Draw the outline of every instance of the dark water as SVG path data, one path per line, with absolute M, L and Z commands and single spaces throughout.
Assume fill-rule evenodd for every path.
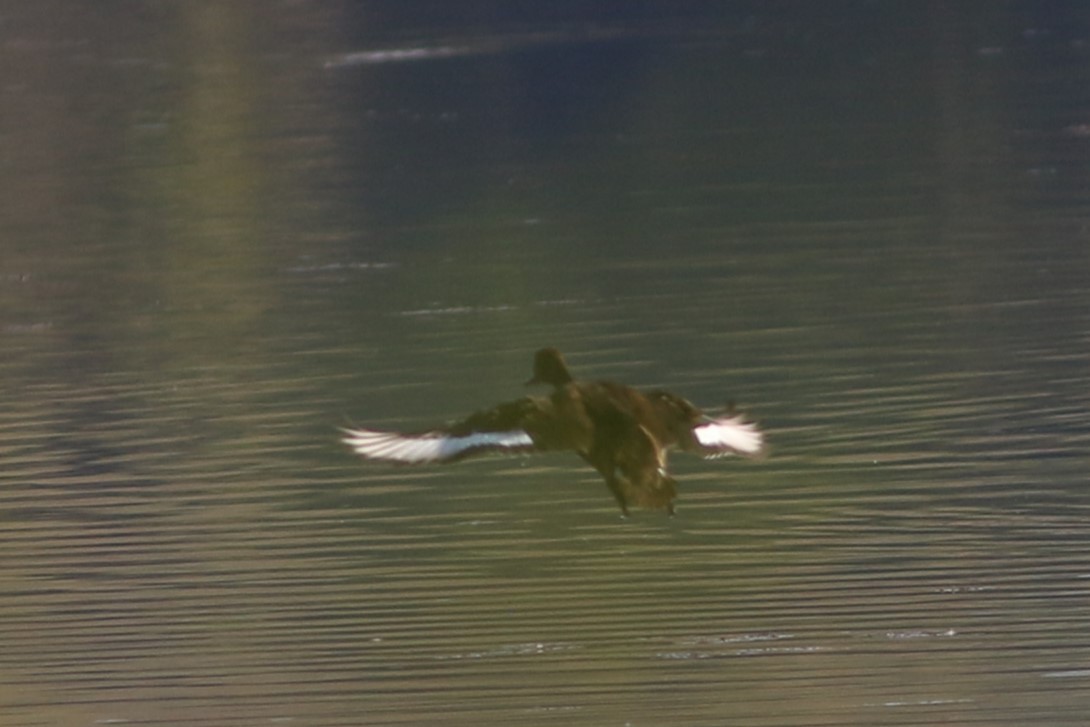
M 808 10 L 757 3 L 557 7 L 536 16 L 501 6 L 458 13 L 453 4 L 209 3 L 65 6 L 46 2 L 7 7 L 0 26 L 0 136 L 4 198 L 0 206 L 0 644 L 0 725 L 114 724 L 1083 725 L 1090 710 L 1090 385 L 1090 20 L 1080 4 L 824 4 Z M 677 518 L 644 512 L 622 522 L 604 485 L 573 456 L 476 461 L 443 470 L 361 465 L 336 442 L 339 424 L 420 428 L 520 394 L 534 348 L 560 346 L 579 373 L 668 388 L 710 407 L 734 400 L 762 422 L 773 449 L 764 462 L 674 460 L 682 491 Z

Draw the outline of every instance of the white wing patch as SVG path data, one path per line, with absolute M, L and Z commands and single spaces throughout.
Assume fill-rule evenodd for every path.
M 734 454 L 756 455 L 761 453 L 764 446 L 764 437 L 755 424 L 745 421 L 740 415 L 709 421 L 693 428 L 693 432 L 699 444 L 707 450 L 704 456 L 711 458 Z
M 357 454 L 370 459 L 411 464 L 448 461 L 475 450 L 508 450 L 515 453 L 533 448 L 534 444 L 527 432 L 519 430 L 500 432 L 479 432 L 458 436 L 442 432 L 435 432 L 418 435 L 405 435 L 397 433 L 362 429 L 344 429 L 344 440 Z

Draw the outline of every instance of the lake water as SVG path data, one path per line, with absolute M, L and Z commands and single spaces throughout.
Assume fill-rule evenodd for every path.
M 8 8 L 0 25 L 0 138 L 4 200 L 0 207 L 0 617 L 0 725 L 1084 725 L 1090 702 L 1090 15 L 1079 3 L 1005 4 L 970 11 L 955 3 L 814 5 L 639 3 L 637 8 L 560 3 L 547 12 L 425 3 L 267 3 L 137 3 L 124 9 L 43 2 Z M 772 450 L 763 461 L 673 459 L 681 490 L 677 517 L 638 511 L 624 521 L 599 477 L 573 455 L 478 460 L 444 468 L 395 468 L 359 462 L 337 440 L 342 424 L 418 430 L 522 394 L 534 349 L 559 346 L 578 375 L 670 389 L 708 408 L 736 402 L 765 428 Z

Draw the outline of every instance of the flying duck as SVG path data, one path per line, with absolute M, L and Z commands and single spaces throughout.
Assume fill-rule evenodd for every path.
M 677 489 L 675 480 L 666 471 L 666 450 L 674 448 L 712 458 L 733 454 L 756 456 L 764 449 L 764 439 L 757 426 L 734 412 L 720 418 L 709 417 L 683 398 L 661 390 L 643 391 L 608 381 L 580 381 L 573 378 L 559 350 L 545 347 L 534 354 L 532 384 L 552 386 L 549 396 L 528 396 L 476 412 L 451 425 L 417 433 L 402 433 L 364 429 L 343 429 L 345 443 L 365 459 L 406 464 L 453 462 L 485 453 L 526 454 L 539 451 L 574 450 L 603 477 L 625 517 L 630 505 L 667 511 L 672 516 Z

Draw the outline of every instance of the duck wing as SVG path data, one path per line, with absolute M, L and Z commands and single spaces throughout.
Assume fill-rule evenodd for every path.
M 741 415 L 732 415 L 720 418 L 709 418 L 693 426 L 692 433 L 697 445 L 694 451 L 707 458 L 715 458 L 733 454 L 739 454 L 749 456 L 758 456 L 763 453 L 765 445 L 763 434 L 753 422 L 748 421 Z
M 539 448 L 530 432 L 548 402 L 536 397 L 525 397 L 518 400 L 504 403 L 490 409 L 478 411 L 466 418 L 447 427 L 416 433 L 404 433 L 366 429 L 348 428 L 342 429 L 344 442 L 359 455 L 367 459 L 396 463 L 411 464 L 455 462 L 468 457 L 490 453 L 513 454 L 527 454 Z
M 367 459 L 406 464 L 437 463 L 454 462 L 474 455 L 492 452 L 523 453 L 534 451 L 533 440 L 524 431 L 490 432 L 476 432 L 464 435 L 456 435 L 439 430 L 413 434 L 363 429 L 341 429 L 344 434 L 343 441 L 359 455 Z

